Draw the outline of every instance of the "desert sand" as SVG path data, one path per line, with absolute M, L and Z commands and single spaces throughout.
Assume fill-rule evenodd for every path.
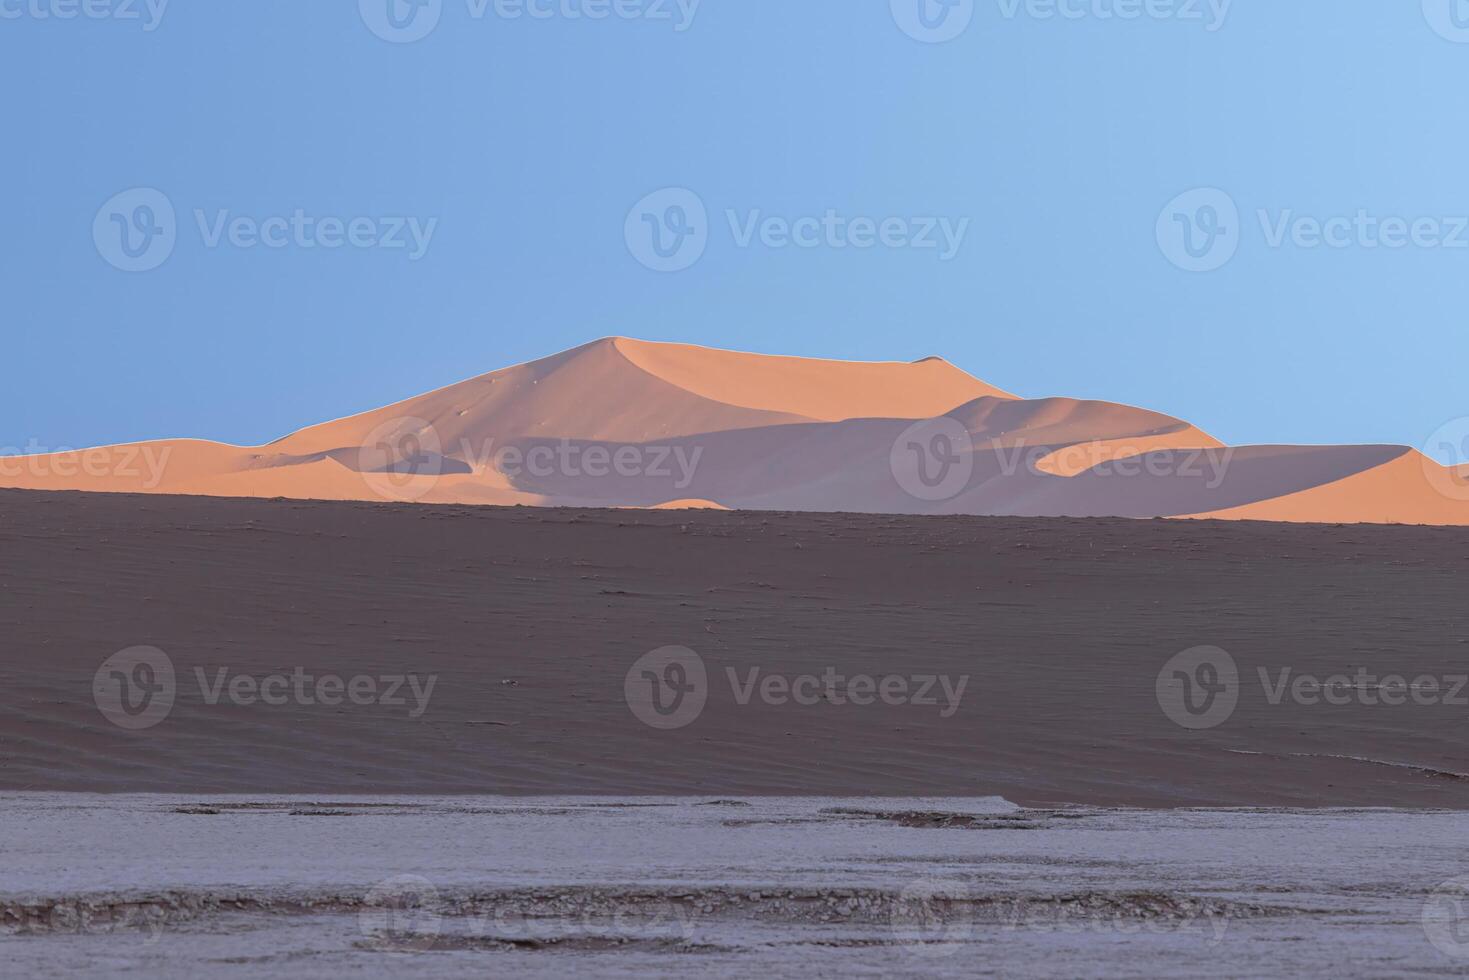
M 0 803 L 6 834 L 6 873 L 0 881 L 0 929 L 9 975 L 28 977 L 127 976 L 188 980 L 225 969 L 233 979 L 472 976 L 685 978 L 832 977 L 956 980 L 981 975 L 1015 978 L 1366 978 L 1458 975 L 1464 812 L 1376 810 L 1137 811 L 1084 808 L 1026 810 L 995 800 L 926 799 L 358 797 L 8 794 Z
M 304 429 L 262 447 L 240 447 L 199 440 L 167 440 L 58 454 L 0 458 L 0 488 L 405 502 L 657 508 L 698 500 L 701 506 L 741 510 L 1028 516 L 1198 517 L 1303 522 L 1469 525 L 1469 469 L 1451 470 L 1404 446 L 1225 446 L 1199 427 L 1166 415 L 1120 404 L 1064 398 L 1020 399 L 935 357 L 912 363 L 861 363 L 739 353 L 610 337 L 534 362 L 485 374 L 387 407 Z M 919 479 L 919 470 L 947 473 L 960 466 L 958 478 L 931 494 Z M 915 435 L 916 421 L 939 420 Z
M 581 510 L 0 491 L 0 584 L 6 628 L 0 670 L 0 789 L 170 792 L 1001 796 L 1020 804 L 1469 806 L 1469 760 L 1462 737 L 1469 706 L 1270 703 L 1256 672 L 1450 676 L 1469 673 L 1468 531 L 1450 528 L 701 511 Z M 915 704 L 740 703 L 726 676 L 820 674 L 831 667 L 845 675 L 968 677 L 955 711 Z M 431 699 L 416 716 L 407 704 L 206 703 L 195 671 L 207 678 L 305 674 L 436 677 Z M 1171 656 L 1200 644 L 1221 647 L 1237 660 L 1243 687 L 1234 716 L 1211 730 L 1184 730 L 1161 711 L 1154 683 Z M 105 721 L 94 701 L 93 675 L 114 652 L 141 644 L 167 652 L 180 678 L 173 712 L 153 728 L 128 732 Z M 628 670 L 646 653 L 673 644 L 694 650 L 709 667 L 708 704 L 685 728 L 660 731 L 638 720 L 623 695 Z

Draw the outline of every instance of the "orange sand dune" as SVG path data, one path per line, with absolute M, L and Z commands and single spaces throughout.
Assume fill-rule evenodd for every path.
M 633 363 L 669 383 L 721 403 L 798 414 L 813 420 L 837 421 L 859 417 L 925 418 L 942 414 L 958 404 L 985 395 L 1006 399 L 1014 397 L 974 378 L 940 358 L 931 357 L 913 363 L 833 361 L 732 352 L 675 344 L 656 344 L 618 339 L 611 342 Z
M 1433 483 L 1453 479 L 1448 471 L 1414 450 L 1407 450 L 1391 460 L 1330 483 L 1238 507 L 1197 515 L 1201 517 L 1298 522 L 1426 524 L 1464 524 L 1465 499 L 1446 496 Z M 1469 491 L 1469 471 L 1457 474 L 1458 485 Z M 1425 470 L 1432 474 L 1435 468 L 1441 474 L 1425 479 Z
M 651 510 L 729 510 L 722 505 L 712 501 L 695 498 L 675 500 L 652 506 Z
M 530 363 L 485 374 L 379 409 L 305 428 L 262 447 L 239 447 L 198 440 L 167 440 L 61 454 L 0 459 L 0 488 L 501 505 L 743 509 L 1033 516 L 1206 517 L 1301 522 L 1469 524 L 1469 466 L 1451 471 L 1402 446 L 1232 448 L 1181 419 L 1121 404 L 1063 398 L 1021 400 L 942 361 L 859 363 L 731 352 L 610 337 Z

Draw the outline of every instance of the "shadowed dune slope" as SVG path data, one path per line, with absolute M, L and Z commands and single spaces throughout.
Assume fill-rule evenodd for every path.
M 1207 517 L 1301 522 L 1469 524 L 1469 473 L 1447 469 L 1402 446 L 1230 447 L 1182 419 L 1121 404 L 1065 398 L 1019 399 L 942 361 L 863 363 L 741 353 L 620 338 L 603 339 L 550 357 L 478 376 L 389 406 L 305 428 L 259 448 L 193 440 L 169 440 L 51 455 L 0 459 L 0 488 L 442 503 L 676 508 L 685 505 L 744 509 L 1038 516 Z M 957 468 L 940 493 L 928 493 L 924 480 Z
M 1210 522 L 499 508 L 0 491 L 0 585 L 7 630 L 0 671 L 0 789 L 249 793 L 719 794 L 1002 796 L 1017 802 L 1120 805 L 1469 806 L 1463 708 L 1271 700 L 1266 681 L 1288 666 L 1298 675 L 1463 676 L 1469 619 L 1463 600 L 1469 529 Z M 176 670 L 177 696 L 165 721 L 140 732 L 113 727 L 97 709 L 95 677 L 106 659 L 135 644 L 164 650 Z M 1188 731 L 1165 714 L 1155 685 L 1171 657 L 1197 644 L 1221 647 L 1238 661 L 1239 704 L 1218 728 Z M 707 667 L 708 703 L 687 727 L 665 731 L 640 722 L 626 701 L 626 680 L 643 654 L 672 644 L 692 649 Z M 214 679 L 284 675 L 298 668 L 313 677 L 434 677 L 437 683 L 417 714 L 411 688 L 395 703 L 209 700 Z M 935 686 L 930 703 L 808 704 L 740 695 L 749 677 L 820 675 L 829 667 L 850 676 L 969 679 L 957 701 Z

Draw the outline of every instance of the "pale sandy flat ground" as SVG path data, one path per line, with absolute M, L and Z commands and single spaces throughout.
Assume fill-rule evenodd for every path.
M 1446 676 L 1469 671 L 1469 533 L 1463 529 L 1202 522 L 488 508 L 0 491 L 0 789 L 171 792 L 1001 796 L 1021 804 L 1469 807 L 1468 706 L 1269 704 L 1256 670 Z M 206 704 L 192 679 L 196 668 L 257 676 L 288 672 L 437 676 L 431 702 L 418 718 L 401 705 Z M 948 718 L 936 706 L 737 703 L 725 675 L 771 674 L 968 675 L 964 698 Z M 130 733 L 105 721 L 92 697 L 94 675 L 105 658 L 135 644 L 166 650 L 181 677 L 173 713 L 154 728 Z M 1229 651 L 1243 676 L 1237 710 L 1217 729 L 1186 731 L 1163 715 L 1154 687 L 1161 667 L 1177 652 L 1206 643 Z M 674 644 L 701 655 L 711 677 L 706 708 L 688 727 L 664 732 L 639 722 L 624 699 L 624 678 L 641 655 Z
M 0 800 L 6 864 L 0 875 L 0 972 L 19 977 L 582 977 L 1359 977 L 1456 975 L 1469 964 L 1462 811 L 1027 809 L 994 799 L 628 798 L 102 796 L 89 794 L 20 794 Z M 961 821 L 949 826 L 912 826 L 900 817 L 911 810 Z

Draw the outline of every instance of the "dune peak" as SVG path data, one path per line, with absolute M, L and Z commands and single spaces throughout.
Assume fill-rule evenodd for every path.
M 1469 524 L 1469 471 L 1437 466 L 1404 447 L 1229 447 L 1183 419 L 1120 403 L 1064 397 L 1020 399 L 933 355 L 914 361 L 856 361 L 734 351 L 616 334 L 528 362 L 495 370 L 377 409 L 304 428 L 258 448 L 197 440 L 163 440 L 67 453 L 0 459 L 0 486 L 21 489 L 490 504 L 1044 516 L 1197 517 L 1291 521 Z

